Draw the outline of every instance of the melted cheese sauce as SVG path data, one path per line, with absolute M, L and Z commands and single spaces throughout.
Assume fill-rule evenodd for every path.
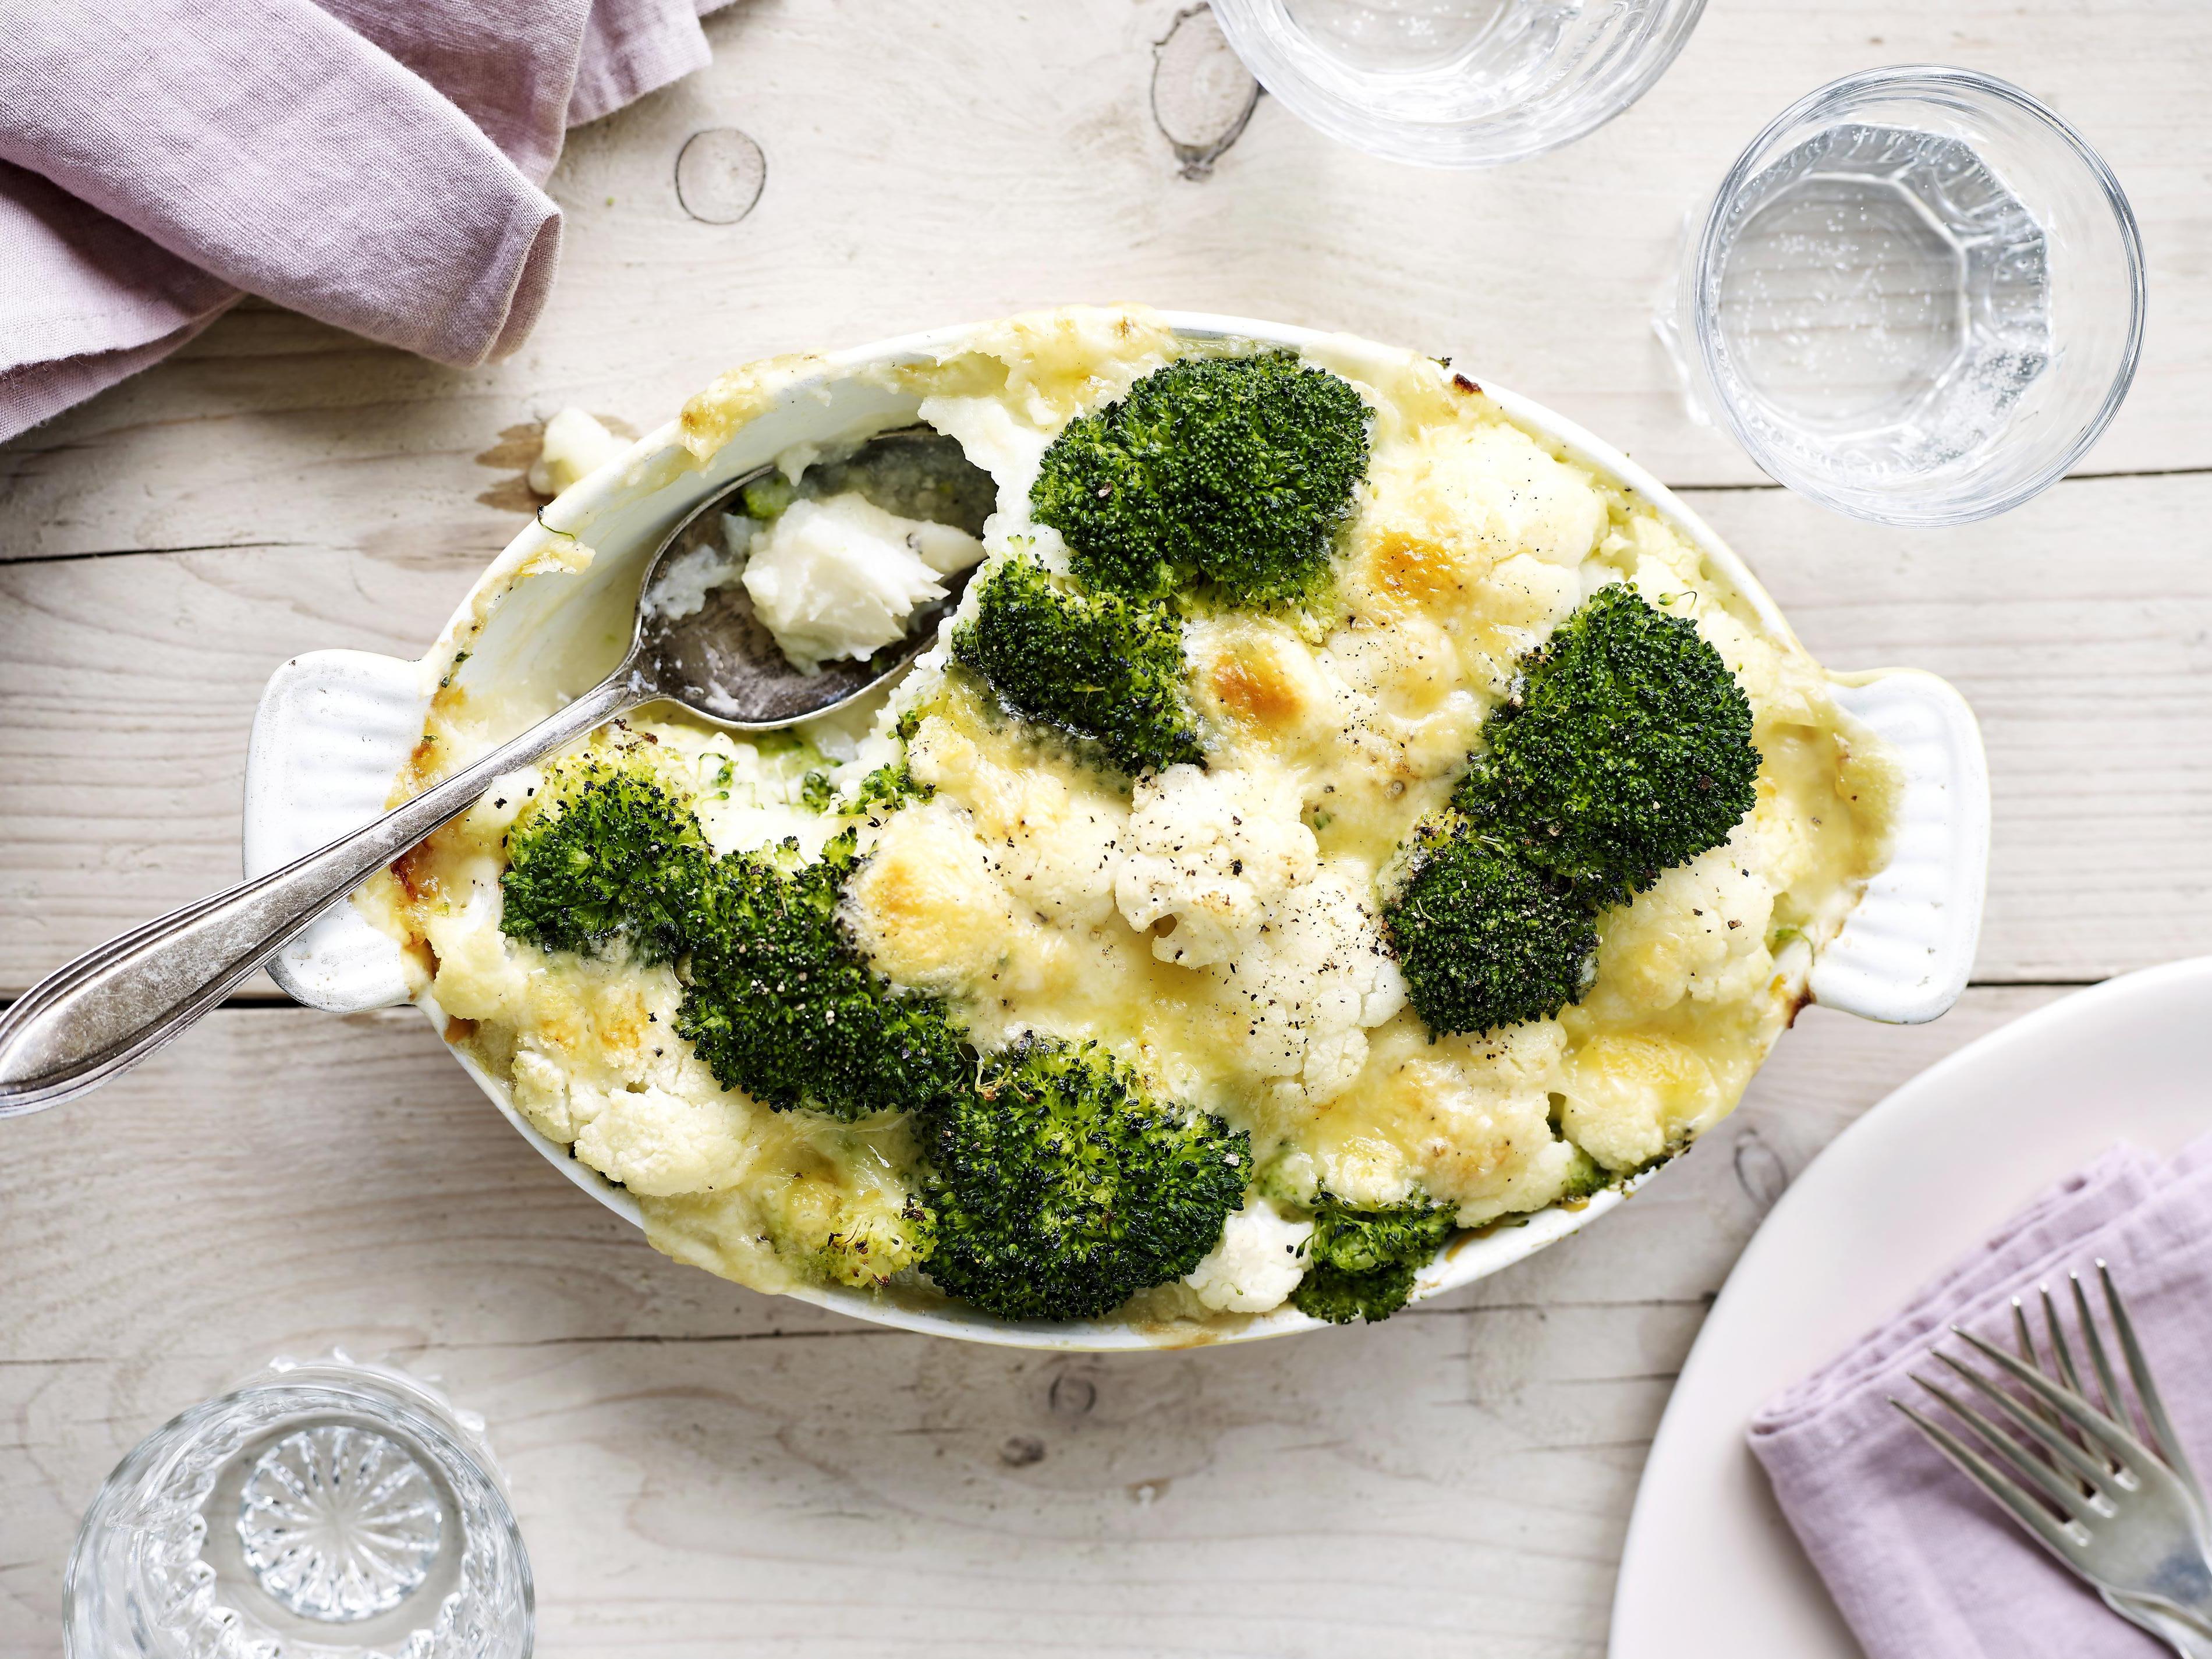
M 1364 1206 L 1429 1194 L 1472 1226 L 1545 1206 L 1589 1159 L 1623 1175 L 1680 1148 L 1728 1112 L 1801 1000 L 1806 969 L 1883 860 L 1895 769 L 1875 740 L 1835 708 L 1824 675 L 1644 501 L 1518 428 L 1469 383 L 1427 360 L 1345 341 L 1313 359 L 1352 380 L 1375 411 L 1371 465 L 1341 544 L 1334 607 L 1319 617 L 1208 616 L 1185 625 L 1190 694 L 1206 729 L 1209 763 L 1133 782 L 1086 769 L 1052 738 L 1008 717 L 938 648 L 924 657 L 880 709 L 809 728 L 805 744 L 775 752 L 674 717 L 632 720 L 593 739 L 645 751 L 725 851 L 797 835 L 811 850 L 849 821 L 798 805 L 805 771 L 823 769 L 844 791 L 900 750 L 896 718 L 918 717 L 905 758 L 933 797 L 862 825 L 868 860 L 848 888 L 843 918 L 854 944 L 892 981 L 953 999 L 983 1050 L 1031 1029 L 1102 1042 L 1138 1066 L 1157 1090 L 1214 1111 L 1253 1133 L 1262 1192 L 1295 1202 L 1322 1188 Z M 1731 839 L 1601 919 L 1598 979 L 1582 1005 L 1492 1036 L 1430 1039 L 1382 942 L 1377 913 L 1402 842 L 1448 797 L 1519 658 L 1598 587 L 1623 580 L 1700 629 L 1745 688 L 1762 761 L 1756 807 Z M 768 1290 L 835 1276 L 866 1283 L 845 1244 L 866 1237 L 883 1270 L 896 1267 L 915 1146 L 896 1118 L 851 1127 L 722 1091 L 670 1027 L 682 991 L 672 969 L 549 956 L 498 931 L 500 839 L 536 781 L 520 777 L 410 858 L 380 906 L 422 962 L 428 993 L 538 1128 L 637 1194 L 659 1249 Z M 1018 543 L 1055 562 L 1066 550 L 1025 516 L 1037 456 L 1070 416 L 1111 400 L 1183 348 L 1147 313 L 1075 311 L 981 329 L 960 353 L 890 376 L 1000 483 L 1000 507 L 983 539 L 994 558 Z M 759 391 L 742 373 L 686 410 L 686 431 L 727 434 Z M 432 716 L 438 770 L 473 753 L 482 715 L 448 698 Z M 1148 1318 L 1211 1316 L 1197 1292 L 1178 1285 L 1143 1298 Z

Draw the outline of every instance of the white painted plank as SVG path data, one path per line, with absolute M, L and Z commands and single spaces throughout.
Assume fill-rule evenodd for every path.
M 1958 531 L 1905 534 L 1847 521 L 1781 492 L 1703 492 L 1696 502 L 1764 574 L 1814 651 L 1838 668 L 1906 662 L 1951 676 L 1983 714 L 1998 812 L 1989 920 L 1978 972 L 1983 980 L 2081 980 L 2212 949 L 2212 562 L 2202 554 L 2203 525 L 2212 520 L 2212 476 L 2072 482 L 2007 519 Z M 297 651 L 339 645 L 413 656 L 477 574 L 475 556 L 276 548 L 0 565 L 0 910 L 15 924 L 0 937 L 0 992 L 16 989 L 104 937 L 235 878 L 240 778 L 253 708 L 269 671 Z
M 459 1401 L 483 1412 L 507 1468 L 538 1572 L 543 1652 L 672 1659 L 1009 1651 L 1297 1656 L 1371 1652 L 1559 1659 L 1599 1651 L 1618 1545 L 1644 1450 L 1703 1311 L 1765 1207 L 1825 1140 L 1911 1072 L 2054 994 L 1982 990 L 1936 1026 L 1894 1030 L 1810 1010 L 1731 1122 L 1592 1231 L 1488 1282 L 1377 1327 L 1181 1355 L 1047 1357 L 885 1332 L 736 1288 L 665 1261 L 537 1158 L 473 1091 L 410 1011 L 342 1020 L 289 1010 L 229 1010 L 99 1096 L 8 1127 L 0 1175 L 0 1249 L 11 1272 L 0 1360 L 0 1654 L 51 1653 L 63 1561 L 76 1518 L 116 1457 L 169 1414 L 280 1353 L 341 1345 L 444 1377 Z
M 2008 76 L 2052 100 L 2103 148 L 2136 201 L 2150 257 L 2154 311 L 2141 381 L 2117 426 L 2084 464 L 2094 471 L 2212 465 L 2212 224 L 2203 207 L 2212 127 L 2198 117 L 2212 47 L 2197 0 L 1951 0 L 1942 5 L 1760 0 L 1711 8 L 1674 68 L 1639 106 L 1577 146 L 1523 165 L 1470 174 L 1423 171 L 1370 159 L 1319 137 L 1269 99 L 1207 179 L 1186 181 L 1149 112 L 1152 42 L 1165 34 L 1181 0 L 1121 5 L 863 7 L 823 0 L 756 0 L 712 19 L 713 67 L 576 137 L 550 186 L 569 214 L 560 286 L 529 345 L 508 363 L 462 373 L 418 362 L 261 307 L 227 318 L 172 363 L 0 452 L 0 557 L 254 542 L 414 556 L 496 547 L 511 520 L 475 499 L 519 469 L 477 463 L 505 430 L 574 403 L 651 425 L 722 366 L 772 350 L 843 343 L 1068 299 L 1135 299 L 1335 327 L 1463 356 L 1473 370 L 1550 404 L 1632 451 L 1672 482 L 1748 481 L 1758 475 L 1725 439 L 1686 424 L 1648 320 L 1683 216 L 1770 115 L 1823 79 L 1874 63 L 1960 62 Z M 760 204 L 738 225 L 700 224 L 676 200 L 673 158 L 692 132 L 732 124 L 753 134 L 769 160 Z

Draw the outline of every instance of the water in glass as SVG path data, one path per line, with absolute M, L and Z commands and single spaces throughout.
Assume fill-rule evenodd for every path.
M 1865 486 L 1921 476 L 1963 459 L 1999 438 L 2021 397 L 2048 366 L 2052 353 L 2046 232 L 2014 193 L 1969 145 L 1949 135 L 1852 122 L 1813 135 L 1757 173 L 1733 201 L 1723 225 L 1713 370 L 1738 408 L 1776 448 L 1796 451 Z

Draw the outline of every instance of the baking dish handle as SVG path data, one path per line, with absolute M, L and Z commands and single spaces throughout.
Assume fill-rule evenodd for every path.
M 383 814 L 396 778 L 422 733 L 428 702 L 422 664 L 363 652 L 332 649 L 303 654 L 285 663 L 272 674 L 257 709 L 246 762 L 242 831 L 244 873 L 249 879 L 268 873 Z M 279 987 L 302 1005 L 348 1014 L 395 1006 L 410 1000 L 399 945 L 347 903 L 326 912 L 266 964 Z
M 1832 677 L 1838 704 L 1892 744 L 1903 768 L 1903 786 L 1892 854 L 1837 935 L 1817 957 L 1808 980 L 1811 999 L 1823 1006 L 1888 1024 L 1919 1024 L 1935 1019 L 1955 1003 L 1967 983 L 1978 947 L 1986 881 L 1990 816 L 1987 769 L 1977 720 L 1963 696 L 1946 681 L 1919 670 L 1887 670 Z

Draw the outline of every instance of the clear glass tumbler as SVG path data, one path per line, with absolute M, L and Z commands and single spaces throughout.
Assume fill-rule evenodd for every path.
M 1954 525 L 2008 511 L 2056 482 L 2090 447 L 2119 408 L 2135 374 L 2144 325 L 2145 281 L 2139 234 L 2130 207 L 2109 167 L 2069 124 L 2028 94 L 1986 75 L 1954 68 L 1911 67 L 1865 70 L 1824 86 L 1782 112 L 1743 153 L 1687 237 L 1676 287 L 1657 322 L 1694 398 L 1710 406 L 1771 477 L 1846 514 L 1900 526 Z
M 1526 159 L 1579 139 L 1623 111 L 1650 88 L 1674 60 L 1698 19 L 1705 0 L 1212 0 L 1212 11 L 1245 66 L 1297 115 L 1330 137 L 1389 159 L 1442 167 L 1471 167 Z
M 528 1659 L 532 1645 L 534 1589 L 523 1543 L 477 1419 L 456 1411 L 438 1390 L 389 1366 L 356 1364 L 342 1354 L 304 1364 L 282 1359 L 233 1392 L 187 1410 L 139 1444 L 112 1473 L 82 1522 L 65 1584 L 64 1653 L 73 1659 Z

